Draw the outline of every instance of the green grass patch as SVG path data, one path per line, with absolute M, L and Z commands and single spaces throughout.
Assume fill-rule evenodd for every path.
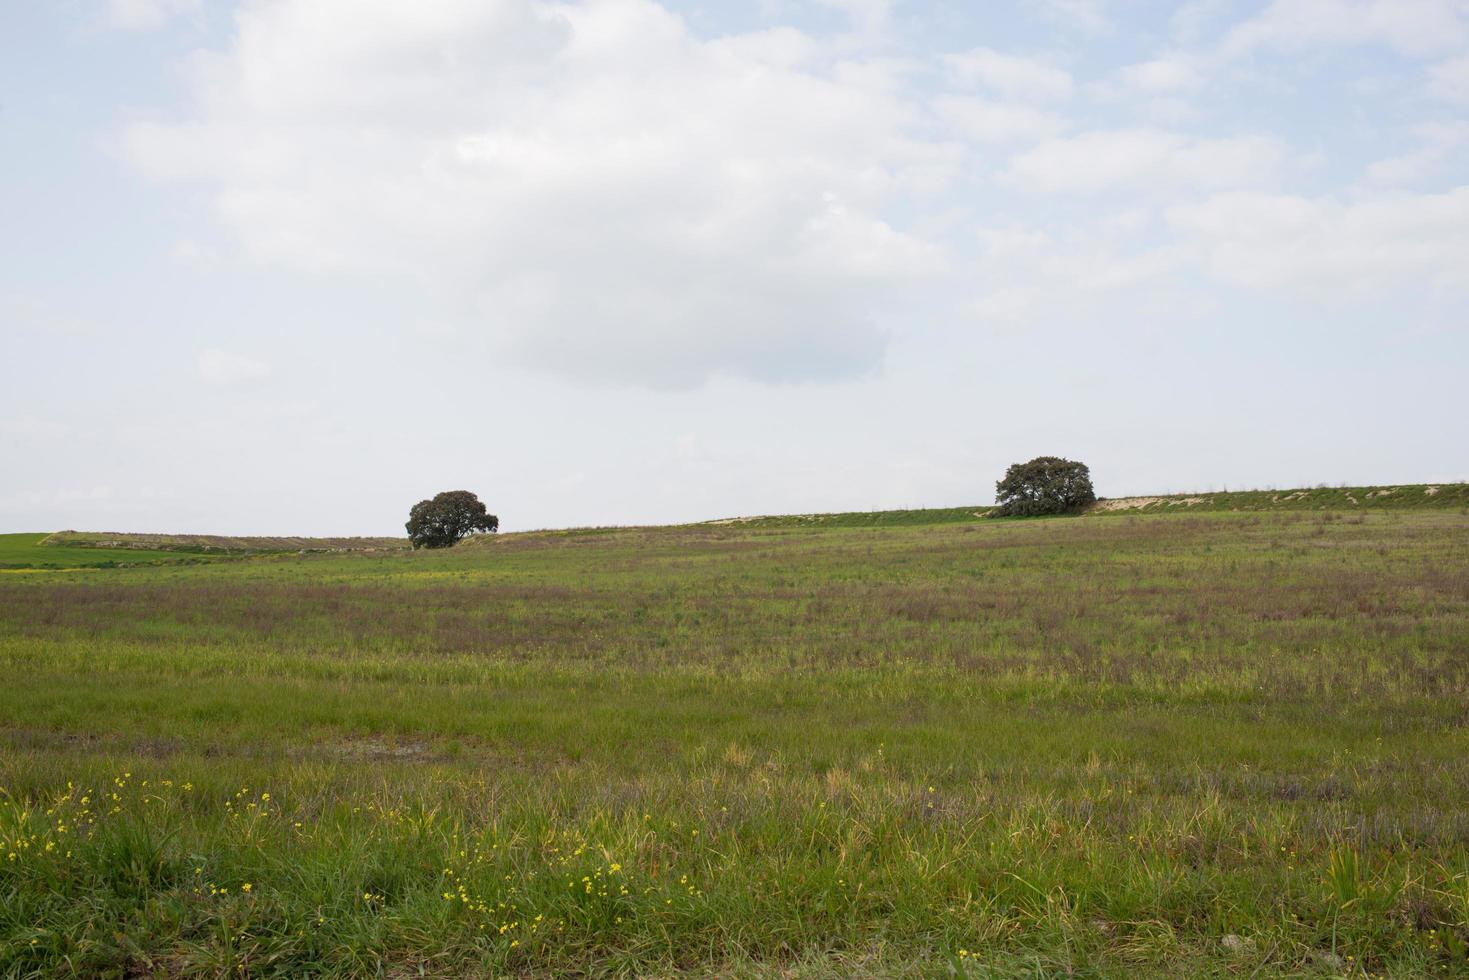
M 708 522 L 705 526 L 736 526 L 750 528 L 785 528 L 808 527 L 831 528 L 872 527 L 897 527 L 972 522 L 983 518 L 994 507 L 974 505 L 962 507 L 795 515 L 779 515 L 743 518 L 730 518 Z
M 1234 511 L 1330 511 L 1356 512 L 1379 510 L 1469 510 L 1469 484 L 1450 483 L 1356 487 L 1322 487 L 1285 490 L 1218 491 L 1103 500 L 1090 510 L 1092 514 Z
M 51 544 L 47 539 L 52 536 L 45 533 L 0 534 L 0 569 L 28 569 L 45 570 L 87 568 L 98 569 L 140 564 L 175 563 L 183 559 L 178 553 L 162 550 L 130 549 L 124 552 L 101 552 L 93 547 Z
M 1104 499 L 1088 510 L 1086 516 L 1113 515 L 1121 513 L 1174 513 L 1236 511 L 1303 511 L 1424 510 L 1469 509 L 1469 484 L 1450 483 L 1367 487 L 1324 487 L 1282 490 L 1215 491 Z M 723 526 L 748 528 L 816 528 L 911 527 L 939 524 L 970 523 L 992 517 L 994 506 L 974 505 L 962 507 L 725 518 L 695 526 Z
M 44 544 L 49 547 L 57 546 L 108 549 L 119 551 L 146 550 L 201 554 L 252 554 L 381 551 L 407 550 L 410 546 L 407 538 L 373 537 L 227 536 L 221 535 L 97 532 L 68 531 L 57 531 L 46 537 Z

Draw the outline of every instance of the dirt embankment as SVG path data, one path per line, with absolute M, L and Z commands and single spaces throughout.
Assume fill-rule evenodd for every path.
M 1169 507 L 1191 507 L 1211 503 L 1207 498 L 1197 497 L 1142 496 L 1099 500 L 1089 508 L 1087 512 L 1099 512 L 1131 510 L 1159 509 Z

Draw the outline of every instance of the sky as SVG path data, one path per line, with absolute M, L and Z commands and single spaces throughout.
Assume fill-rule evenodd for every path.
M 446 488 L 476 491 L 507 530 L 987 503 L 1008 463 L 1047 454 L 1088 462 L 1099 495 L 1469 480 L 1469 0 L 985 0 L 571 0 L 57 0 L 0 0 L 0 531 L 61 529 L 327 535 L 399 533 L 412 503 Z

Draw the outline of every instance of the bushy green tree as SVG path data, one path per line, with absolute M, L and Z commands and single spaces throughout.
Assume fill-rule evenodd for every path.
M 498 528 L 498 517 L 487 513 L 486 507 L 472 492 L 460 490 L 441 492 L 431 499 L 421 501 L 412 507 L 406 527 L 413 548 L 438 548 L 452 546 L 468 534 L 479 532 L 496 532 Z
M 1075 512 L 1095 501 L 1096 497 L 1091 481 L 1088 467 L 1083 463 L 1056 457 L 1046 456 L 1011 465 L 1003 478 L 996 484 L 997 516 L 1035 516 Z

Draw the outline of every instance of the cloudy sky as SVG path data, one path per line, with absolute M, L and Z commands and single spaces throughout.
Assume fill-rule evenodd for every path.
M 508 529 L 988 502 L 1007 463 L 1045 453 L 1088 461 L 1101 493 L 1469 479 L 1469 0 L 994 0 L 571 0 L 242 0 L 0 0 L 0 530 L 100 529 L 329 534 L 399 533 L 409 505 L 443 488 L 477 490 Z

